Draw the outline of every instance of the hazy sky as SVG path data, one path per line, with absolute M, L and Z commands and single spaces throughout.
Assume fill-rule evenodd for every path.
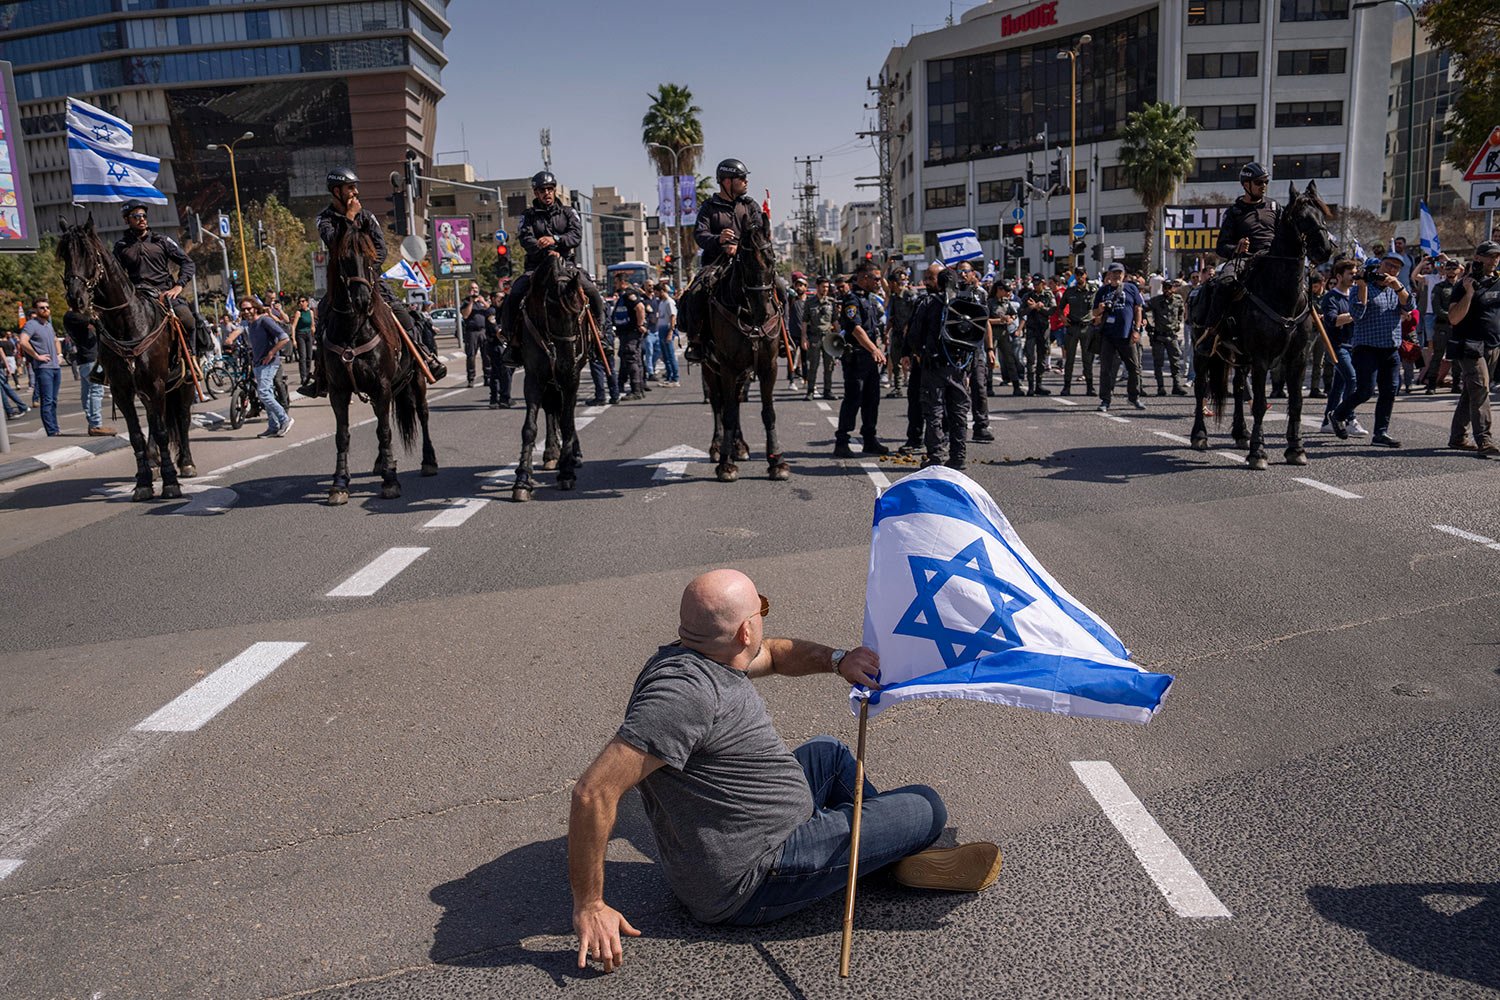
M 438 106 L 438 163 L 471 162 L 483 178 L 528 176 L 540 168 L 539 129 L 551 128 L 553 170 L 565 187 L 612 185 L 653 212 L 656 202 L 654 172 L 640 143 L 640 123 L 659 82 L 688 85 L 702 111 L 708 171 L 723 157 L 738 156 L 749 165 L 751 194 L 758 198 L 770 187 L 774 220 L 781 221 L 793 211 L 794 157 L 823 154 L 823 163 L 814 170 L 824 196 L 838 203 L 875 196 L 872 189 L 855 189 L 855 176 L 875 173 L 875 154 L 869 140 L 854 137 L 871 123 L 864 80 L 877 72 L 892 45 L 908 39 L 914 18 L 919 30 L 939 26 L 950 10 L 947 0 L 874 0 L 855 6 L 815 0 L 774 0 L 722 5 L 663 0 L 628 3 L 558 3 L 529 0 L 454 0 L 449 9 L 452 30 L 446 40 L 445 96 Z M 963 0 L 954 7 L 958 13 L 976 4 Z

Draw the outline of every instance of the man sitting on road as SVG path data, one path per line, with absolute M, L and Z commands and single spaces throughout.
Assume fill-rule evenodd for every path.
M 727 264 L 737 252 L 740 234 L 753 226 L 767 224 L 760 205 L 747 195 L 748 169 L 739 159 L 726 159 L 719 163 L 715 172 L 720 188 L 698 211 L 694 238 L 702 252 L 701 268 L 691 284 L 679 298 L 679 325 L 687 334 L 686 359 L 691 362 L 702 361 L 704 335 L 707 325 L 707 295 Z M 763 217 L 758 221 L 749 213 L 758 213 Z
M 626 918 L 604 901 L 604 858 L 619 801 L 628 789 L 639 786 L 659 849 L 664 874 L 675 895 L 699 921 L 749 926 L 780 920 L 846 887 L 856 763 L 847 746 L 829 737 L 818 737 L 790 752 L 774 728 L 764 702 L 750 681 L 761 676 L 836 673 L 848 683 L 876 686 L 879 659 L 870 649 L 836 650 L 807 641 L 764 637 L 764 620 L 770 606 L 747 575 L 721 568 L 693 579 L 680 602 L 679 643 L 661 647 L 639 673 L 619 731 L 582 775 L 572 793 L 567 852 L 580 968 L 594 958 L 609 972 L 622 964 L 621 934 L 639 935 Z M 859 869 L 862 876 L 891 865 L 897 882 L 917 888 L 978 891 L 994 883 L 1001 855 L 994 844 L 980 843 L 929 851 L 946 824 L 947 810 L 935 790 L 916 784 L 880 793 L 865 781 Z

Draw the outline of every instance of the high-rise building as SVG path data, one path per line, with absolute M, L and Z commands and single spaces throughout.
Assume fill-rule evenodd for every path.
M 1387 150 L 1383 212 L 1387 219 L 1408 219 L 1412 196 L 1425 201 L 1433 212 L 1468 212 L 1467 185 L 1462 180 L 1462 171 L 1446 163 L 1451 137 L 1445 121 L 1460 82 L 1448 50 L 1434 47 L 1425 30 L 1409 17 L 1398 17 L 1393 26 Z M 1411 104 L 1413 89 L 1411 50 L 1415 41 L 1415 116 Z M 1408 182 L 1407 147 L 1409 123 L 1412 146 L 1411 165 L 1412 181 Z
M 135 125 L 136 150 L 163 158 L 159 184 L 170 204 L 152 209 L 152 223 L 174 229 L 187 211 L 207 215 L 234 207 L 227 156 L 205 146 L 229 142 L 249 130 L 255 136 L 235 146 L 240 198 L 251 202 L 273 194 L 303 216 L 312 216 L 326 200 L 325 175 L 333 165 L 352 165 L 365 183 L 366 207 L 380 215 L 391 171 L 399 169 L 409 149 L 430 164 L 443 65 L 448 0 L 275 0 L 47 0 L 0 4 L 0 57 L 13 63 L 38 220 L 52 226 L 72 201 L 64 125 L 65 97 L 78 97 L 121 116 Z M 95 212 L 101 226 L 120 227 L 114 212 Z

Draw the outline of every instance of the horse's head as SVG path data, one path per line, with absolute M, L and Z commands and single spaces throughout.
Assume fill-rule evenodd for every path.
M 774 252 L 766 219 L 759 210 L 751 213 L 751 219 L 739 236 L 739 249 L 733 261 L 738 285 L 745 298 L 740 310 L 759 326 L 776 311 L 775 297 L 776 283 Z
M 1285 223 L 1292 227 L 1308 259 L 1315 264 L 1324 263 L 1332 257 L 1335 250 L 1335 243 L 1327 228 L 1327 223 L 1332 217 L 1332 211 L 1318 194 L 1314 180 L 1302 192 L 1298 192 L 1294 183 L 1290 184 L 1288 205 L 1284 211 Z
M 60 236 L 56 248 L 57 257 L 64 267 L 64 284 L 66 300 L 70 308 L 83 314 L 94 314 L 94 291 L 106 275 L 105 262 L 107 254 L 95 231 L 91 213 L 83 224 L 71 225 L 64 219 L 59 219 Z
M 375 246 L 370 237 L 353 225 L 344 225 L 333 252 L 337 265 L 338 286 L 342 289 L 344 301 L 343 308 L 360 316 L 368 316 L 372 310 L 375 294 L 375 282 L 381 280 L 376 272 L 378 265 Z

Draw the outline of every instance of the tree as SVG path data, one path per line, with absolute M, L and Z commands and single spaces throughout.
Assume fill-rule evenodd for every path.
M 66 309 L 63 278 L 64 268 L 56 253 L 57 239 L 49 234 L 41 238 L 38 251 L 0 255 L 0 329 L 19 329 L 24 322 L 21 318 L 22 310 L 28 313 L 35 298 L 46 297 L 52 306 L 55 323 L 60 327 L 62 317 Z
M 250 289 L 260 296 L 275 290 L 274 273 L 270 252 L 255 248 L 256 223 L 263 225 L 267 247 L 275 247 L 280 259 L 281 287 L 286 294 L 313 293 L 311 253 L 315 244 L 308 238 L 306 224 L 272 194 L 263 202 L 251 202 L 244 206 L 245 255 L 250 267 Z M 212 287 L 217 282 L 222 282 L 223 254 L 217 241 L 217 229 L 212 229 L 201 242 L 190 244 L 185 248 L 199 270 L 200 295 L 206 300 L 222 293 L 222 287 Z M 230 235 L 226 240 L 231 271 L 239 272 L 242 268 L 239 241 L 240 228 L 237 214 L 230 212 Z M 243 277 L 236 284 L 236 294 L 243 294 L 245 285 Z M 204 220 L 205 231 L 216 225 L 216 220 Z M 393 250 L 397 246 L 387 233 L 388 247 Z
M 700 116 L 703 110 L 692 102 L 692 93 L 686 86 L 664 83 L 659 85 L 655 94 L 649 96 L 651 103 L 642 120 L 642 143 L 659 176 L 675 176 L 693 175 L 700 156 L 704 135 Z M 678 243 L 685 243 L 685 233 L 678 232 Z
M 1160 225 L 1161 209 L 1171 198 L 1176 189 L 1191 173 L 1196 145 L 1197 122 L 1186 115 L 1182 107 L 1163 102 L 1155 102 L 1129 114 L 1121 134 L 1119 161 L 1126 179 L 1146 210 L 1147 220 L 1142 256 L 1150 264 Z
M 1456 88 L 1448 115 L 1447 129 L 1450 139 L 1448 161 L 1462 170 L 1466 168 L 1493 128 L 1500 123 L 1500 0 L 1428 0 L 1419 7 L 1419 19 L 1434 46 L 1448 50 L 1461 85 Z

